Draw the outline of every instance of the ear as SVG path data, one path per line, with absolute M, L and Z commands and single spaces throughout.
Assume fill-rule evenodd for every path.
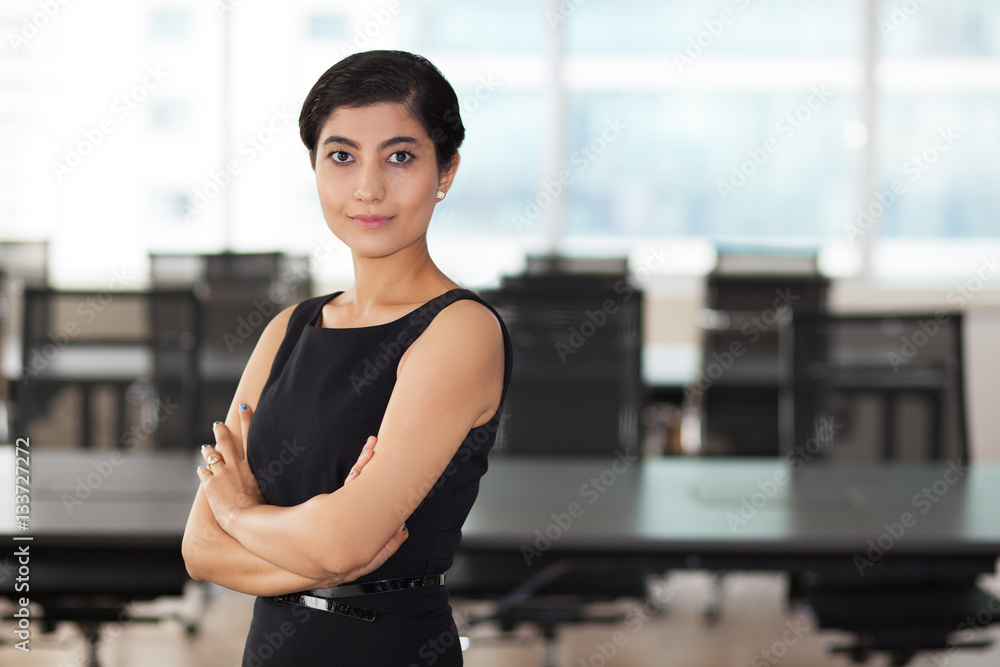
M 460 163 L 460 155 L 456 153 L 448 167 L 443 170 L 440 175 L 438 190 L 447 193 L 452 184 Z

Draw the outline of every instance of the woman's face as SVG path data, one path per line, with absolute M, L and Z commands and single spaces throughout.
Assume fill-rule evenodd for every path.
M 365 257 L 384 257 L 409 246 L 425 236 L 435 204 L 437 190 L 448 191 L 457 164 L 443 175 L 438 169 L 434 144 L 420 123 L 413 119 L 402 104 L 381 103 L 366 107 L 336 109 L 327 120 L 319 133 L 315 172 L 319 197 L 324 217 L 330 230 L 358 255 Z

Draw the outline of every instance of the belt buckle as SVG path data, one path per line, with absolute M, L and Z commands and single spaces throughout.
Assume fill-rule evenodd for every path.
M 374 622 L 376 615 L 374 611 L 336 601 L 336 600 L 301 594 L 278 596 L 276 599 L 282 602 L 303 606 L 311 609 L 333 613 L 367 622 Z

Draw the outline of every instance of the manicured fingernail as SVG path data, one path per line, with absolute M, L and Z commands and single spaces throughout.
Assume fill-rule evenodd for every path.
M 402 531 L 403 533 L 407 533 L 408 531 L 407 526 L 404 524 L 402 527 Z
M 202 446 L 201 444 L 200 450 L 203 451 L 207 448 L 211 447 L 210 446 L 209 444 L 203 444 Z
M 351 479 L 354 475 L 355 477 L 356 472 L 353 468 L 348 476 L 348 479 Z
M 243 403 L 242 402 L 239 406 L 240 411 L 246 411 L 248 408 L 247 404 Z
M 367 447 L 365 447 L 360 455 L 363 456 L 367 455 L 368 451 L 369 451 Z
M 214 428 L 222 423 L 221 421 L 214 421 L 212 427 L 213 425 L 213 429 Z

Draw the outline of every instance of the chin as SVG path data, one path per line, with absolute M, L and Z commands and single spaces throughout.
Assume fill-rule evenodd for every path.
M 415 243 L 417 239 L 413 239 L 406 241 L 388 238 L 382 239 L 365 239 L 359 240 L 356 238 L 346 243 L 355 255 L 359 257 L 375 259 L 390 256 L 399 252 L 409 247 Z

